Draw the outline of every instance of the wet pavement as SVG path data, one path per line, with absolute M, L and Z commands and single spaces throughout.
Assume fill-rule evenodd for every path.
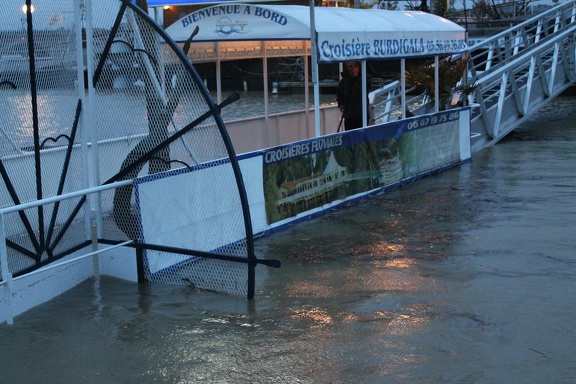
M 259 266 L 258 295 L 250 304 L 244 299 L 181 287 L 161 286 L 143 287 L 110 278 L 86 282 L 59 297 L 16 318 L 14 326 L 0 325 L 0 383 L 575 383 L 576 370 L 576 150 L 576 97 L 558 98 L 503 142 L 473 155 L 473 161 L 257 240 L 258 257 L 281 259 L 283 267 L 273 271 Z

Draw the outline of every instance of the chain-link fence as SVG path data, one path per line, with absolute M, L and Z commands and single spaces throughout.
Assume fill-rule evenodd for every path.
M 82 98 L 77 86 L 82 63 L 82 40 L 80 20 L 80 9 L 74 0 L 60 0 L 50 4 L 26 2 L 3 5 L 2 12 L 9 16 L 0 19 L 0 173 L 2 180 L 0 184 L 0 206 L 5 207 L 31 202 L 87 187 L 87 168 L 82 156 Z M 6 216 L 5 225 L 11 272 L 17 274 L 32 270 L 55 260 L 88 240 L 85 228 L 85 199 L 76 199 L 23 210 Z
M 257 261 L 254 256 L 249 210 L 238 163 L 219 113 L 222 106 L 215 105 L 187 57 L 144 12 L 127 0 L 60 0 L 47 4 L 28 0 L 26 8 L 9 9 L 17 23 L 0 25 L 0 120 L 0 174 L 3 181 L 0 191 L 1 206 L 5 207 L 122 180 L 136 180 L 133 184 L 102 192 L 90 200 L 84 197 L 25 210 L 7 216 L 6 223 L 11 273 L 23 273 L 61 257 L 90 241 L 89 211 L 95 211 L 99 240 L 111 243 L 133 240 L 141 252 L 141 277 L 154 281 L 193 285 L 202 288 L 253 296 L 253 275 Z

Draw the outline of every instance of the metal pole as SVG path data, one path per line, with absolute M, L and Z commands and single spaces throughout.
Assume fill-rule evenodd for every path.
M 310 31 L 311 47 L 312 69 L 312 80 L 314 88 L 314 99 L 315 121 L 315 136 L 317 137 L 321 136 L 320 121 L 320 112 L 319 108 L 320 100 L 320 96 L 318 78 L 318 68 L 317 45 L 316 39 L 315 18 L 315 7 L 314 0 L 310 0 Z
M 263 77 L 264 75 L 263 82 L 264 98 L 265 128 L 268 133 L 269 127 L 269 100 L 268 85 L 269 87 L 268 80 L 268 69 L 267 52 L 265 42 L 261 42 L 262 49 L 263 53 Z
M 222 101 L 222 91 L 221 72 L 221 62 L 219 58 L 216 63 L 217 67 L 216 73 L 217 73 L 216 79 L 217 97 L 217 102 L 219 105 Z
M 439 85 L 439 64 L 440 64 L 438 55 L 436 55 L 435 58 L 435 72 L 434 70 L 435 76 L 435 87 L 434 91 L 435 97 L 435 112 L 439 112 L 440 106 L 440 101 L 439 96 L 440 98 Z
M 463 0 L 464 15 L 465 23 L 465 29 L 466 35 L 468 32 L 468 25 L 467 12 L 466 1 L 468 0 Z
M 95 110 L 95 93 L 93 81 L 94 74 L 93 29 L 92 20 L 93 22 L 92 5 L 92 0 L 85 0 L 86 34 L 86 64 L 88 80 L 88 107 L 85 116 L 86 132 L 90 131 L 92 162 L 93 182 L 92 186 L 96 186 L 100 185 L 100 167 L 98 149 L 98 143 L 96 129 L 94 122 Z M 100 239 L 102 235 L 102 220 L 101 197 L 98 193 L 94 198 L 93 204 L 96 214 L 95 218 L 97 227 L 97 235 Z
M 81 153 L 83 188 L 86 189 L 90 187 L 89 173 L 88 146 L 88 133 L 87 129 L 88 125 L 86 110 L 88 109 L 86 101 L 85 87 L 84 70 L 85 66 L 82 40 L 83 40 L 82 8 L 85 7 L 84 1 L 76 1 L 74 4 L 74 16 L 76 31 L 76 44 L 77 78 L 77 90 L 82 109 L 82 122 L 80 131 L 81 143 Z M 90 210 L 84 210 L 85 232 L 86 240 L 90 239 L 91 235 L 91 225 Z
M 406 87 L 405 66 L 405 59 L 401 59 L 401 99 L 402 115 L 402 119 L 404 119 L 407 117 L 406 114 L 407 109 L 406 102 Z
M 30 84 L 32 116 L 32 120 L 34 147 L 34 164 L 36 184 L 36 198 L 41 200 L 43 196 L 42 173 L 42 165 L 40 151 L 40 132 L 38 97 L 38 88 L 36 68 L 35 48 L 34 31 L 35 31 L 32 16 L 33 10 L 31 0 L 26 0 L 26 5 L 25 9 L 26 17 L 26 29 L 28 56 L 28 66 L 30 74 Z M 43 252 L 46 240 L 45 235 L 44 214 L 43 207 L 38 207 L 38 222 L 39 236 L 38 234 L 40 248 Z
M 7 324 L 12 325 L 13 321 L 12 294 L 13 285 L 12 280 L 12 275 L 9 270 L 6 243 L 5 221 L 5 217 L 3 213 L 0 213 L 0 266 L 2 274 L 2 279 L 4 283 L 4 296 L 6 312 Z
M 464 51 L 462 58 L 465 62 L 466 64 L 464 69 L 464 73 L 462 82 L 465 90 L 468 86 L 469 67 L 467 66 L 469 65 L 468 60 L 468 51 Z M 464 96 L 462 105 L 467 107 L 468 103 L 468 98 L 469 94 Z M 467 46 L 468 44 L 468 34 L 469 33 L 465 32 L 465 42 Z
M 137 244 L 136 248 L 137 260 L 137 275 L 138 283 L 145 283 L 146 281 L 145 265 L 144 260 L 144 254 L 143 249 L 141 245 Z
M 368 116 L 367 93 L 367 85 L 366 62 L 365 60 L 361 62 L 362 80 L 362 121 L 363 127 L 369 126 L 368 125 Z
M 308 67 L 309 63 L 307 51 L 307 42 L 304 41 L 304 53 L 305 51 L 304 58 L 304 81 L 305 103 L 306 126 L 306 135 L 308 135 L 309 129 L 309 104 L 310 100 L 309 89 L 309 71 Z

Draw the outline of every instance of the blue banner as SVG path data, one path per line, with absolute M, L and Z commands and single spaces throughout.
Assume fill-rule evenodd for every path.
M 268 225 L 283 220 L 322 206 L 362 193 L 396 184 L 402 181 L 460 161 L 459 110 L 452 110 L 435 114 L 421 116 L 389 123 L 298 142 L 273 148 L 263 151 L 264 192 Z

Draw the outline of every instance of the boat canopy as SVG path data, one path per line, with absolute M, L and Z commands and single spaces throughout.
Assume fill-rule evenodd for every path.
M 466 50 L 465 29 L 446 19 L 429 13 L 409 11 L 392 11 L 376 9 L 362 9 L 327 7 L 317 7 L 314 11 L 318 62 L 338 62 L 352 60 L 370 60 L 434 56 L 460 53 Z M 270 41 L 281 40 L 310 40 L 311 32 L 310 7 L 294 5 L 261 5 L 234 3 L 229 3 L 205 8 L 189 14 L 179 20 L 165 30 L 176 42 L 185 42 L 197 25 L 200 31 L 194 38 L 194 42 Z

